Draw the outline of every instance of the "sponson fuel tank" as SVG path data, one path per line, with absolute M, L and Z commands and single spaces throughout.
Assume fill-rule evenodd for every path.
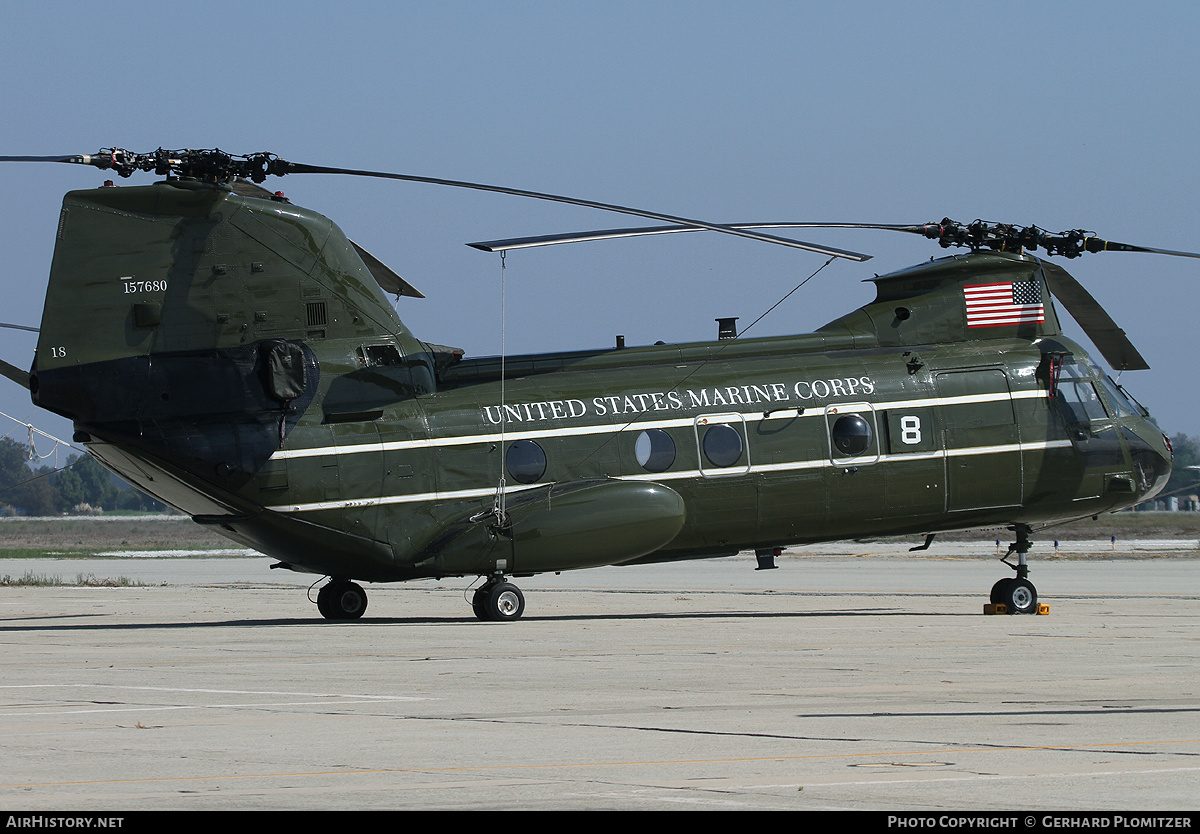
M 659 483 L 611 479 L 600 479 L 542 487 L 508 496 L 505 509 L 506 523 L 494 518 L 491 525 L 481 525 L 479 514 L 463 520 L 427 549 L 428 557 L 417 564 L 418 570 L 434 567 L 451 574 L 479 565 L 481 550 L 513 574 L 566 570 L 624 563 L 664 547 L 676 537 L 686 521 L 686 506 L 680 494 Z

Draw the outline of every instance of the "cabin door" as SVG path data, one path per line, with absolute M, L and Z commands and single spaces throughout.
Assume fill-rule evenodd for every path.
M 1022 461 L 1017 424 L 1006 373 L 999 369 L 976 369 L 936 374 L 945 461 L 948 511 L 998 508 L 1019 505 L 1022 494 Z

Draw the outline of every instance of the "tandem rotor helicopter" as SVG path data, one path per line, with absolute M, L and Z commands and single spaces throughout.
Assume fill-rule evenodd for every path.
M 150 171 L 166 179 L 151 185 L 72 191 L 63 200 L 34 366 L 27 372 L 3 362 L 3 374 L 28 388 L 34 404 L 74 421 L 76 442 L 126 481 L 228 537 L 277 560 L 272 566 L 330 577 L 316 597 L 320 614 L 332 620 L 356 620 L 368 606 L 361 583 L 476 576 L 473 611 L 482 620 L 516 620 L 526 604 L 512 578 L 571 569 L 724 556 L 754 548 L 765 568 L 782 546 L 864 537 L 923 534 L 927 548 L 938 531 L 1006 525 L 1016 534 L 1003 562 L 1015 571 L 992 587 L 991 600 L 1018 614 L 1038 610 L 1026 563 L 1034 528 L 1127 508 L 1158 494 L 1170 476 L 1172 449 L 1151 416 L 1062 332 L 1053 297 L 1074 317 L 1110 365 L 1121 370 L 1149 367 L 1108 314 L 1066 270 L 1029 252 L 1073 258 L 1085 252 L 1120 251 L 1200 256 L 1105 241 L 1090 234 L 986 223 L 903 225 L 794 223 L 720 224 L 530 191 L 409 175 L 292 163 L 266 153 L 240 157 L 209 149 L 137 153 L 106 148 L 91 156 L 1 156 L 0 160 L 85 164 L 123 176 Z M 422 296 L 327 219 L 259 186 L 268 176 L 302 173 L 366 176 L 476 189 L 613 211 L 667 224 L 470 244 L 485 251 L 706 229 L 861 262 L 870 256 L 770 235 L 762 229 L 845 227 L 909 232 L 967 251 L 874 278 L 876 299 L 807 335 L 676 344 L 481 358 L 416 338 L 402 323 L 385 295 Z

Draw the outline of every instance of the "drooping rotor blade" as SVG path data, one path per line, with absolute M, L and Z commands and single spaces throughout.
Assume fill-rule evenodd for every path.
M 466 245 L 483 251 L 496 252 L 560 244 L 676 233 L 703 231 L 707 230 L 693 225 L 672 224 L 663 226 L 622 228 L 525 237 L 470 243 Z M 871 224 L 817 223 L 810 222 L 762 222 L 721 224 L 724 228 L 737 230 L 775 228 L 848 228 L 916 231 L 919 227 Z M 870 256 L 860 256 L 864 260 Z
M 1050 254 L 1073 258 L 1085 252 L 1118 251 L 1161 254 L 1186 257 L 1200 258 L 1200 253 L 1145 247 L 1104 240 L 1081 230 L 1050 234 L 1036 227 L 1021 227 L 977 221 L 968 225 L 944 219 L 939 223 L 915 224 L 887 224 L 808 222 L 774 222 L 721 224 L 729 229 L 810 228 L 839 228 L 896 231 L 915 234 L 937 241 L 943 247 L 959 246 L 971 248 L 1018 252 L 1027 249 L 1035 252 L 1040 246 Z M 493 252 L 577 242 L 667 234 L 703 230 L 698 225 L 672 225 L 585 231 L 468 243 L 473 248 Z
M 141 154 L 117 148 L 107 148 L 94 155 L 58 156 L 0 156 L 0 161 L 73 162 L 92 165 L 103 170 L 111 169 L 125 178 L 135 171 L 152 171 L 161 175 L 173 174 L 216 182 L 228 182 L 239 176 L 261 184 L 265 177 L 299 173 L 334 174 L 388 179 L 470 189 L 550 201 L 638 216 L 653 220 L 712 231 L 858 261 L 868 260 L 870 255 L 801 242 L 743 229 L 735 229 L 703 221 L 623 206 L 545 193 L 479 183 L 396 173 L 293 163 L 270 153 L 260 153 L 243 156 L 229 154 L 218 150 L 167 150 L 160 148 L 153 153 Z
M 161 175 L 175 175 L 228 184 L 238 177 L 260 183 L 268 176 L 281 176 L 291 173 L 316 173 L 371 177 L 456 187 L 550 201 L 643 217 L 683 227 L 674 229 L 618 230 L 569 236 L 577 240 L 703 229 L 859 261 L 866 260 L 871 256 L 756 232 L 752 228 L 851 228 L 891 230 L 919 234 L 946 247 L 957 246 L 1013 252 L 1044 250 L 1049 254 L 1073 258 L 1085 252 L 1122 251 L 1200 258 L 1200 253 L 1139 246 L 1100 239 L 1093 233 L 1078 229 L 1052 234 L 1038 227 L 976 221 L 965 224 L 946 218 L 936 223 L 911 225 L 827 223 L 739 224 L 740 228 L 606 203 L 487 184 L 405 174 L 294 163 L 265 152 L 241 156 L 214 150 L 158 150 L 143 155 L 118 148 L 105 148 L 92 155 L 36 156 L 0 156 L 0 162 L 63 162 L 89 165 L 127 177 L 136 171 L 152 171 Z M 528 245 L 546 245 L 555 241 L 544 238 Z
M 30 389 L 30 378 L 29 373 L 3 360 L 0 360 L 0 376 L 3 376 L 20 385 L 26 389 Z
M 391 269 L 353 241 L 350 241 L 353 246 L 376 281 L 385 292 L 395 295 L 418 298 L 425 298 L 425 296 Z
M 1042 269 L 1051 293 L 1060 300 L 1096 347 L 1115 370 L 1144 370 L 1150 367 L 1122 330 L 1087 290 L 1063 268 L 1041 259 Z
M 485 184 L 395 173 L 316 166 L 276 159 L 271 162 L 270 174 L 302 173 L 324 173 L 371 177 L 423 183 L 478 190 L 549 201 L 638 216 L 692 228 L 714 231 L 856 261 L 864 261 L 872 256 L 834 248 L 821 246 L 712 223 L 628 207 L 539 192 Z
M 3 360 L 0 360 L 0 376 L 5 377 L 27 389 L 30 389 L 29 373 Z M 0 328 L 13 329 L 36 333 L 40 332 L 38 328 L 8 323 L 0 323 Z

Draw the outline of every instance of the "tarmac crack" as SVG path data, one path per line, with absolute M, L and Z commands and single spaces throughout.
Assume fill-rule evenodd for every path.
M 923 739 L 901 739 L 891 738 L 804 736 L 795 734 L 734 732 L 687 728 L 616 724 L 578 723 L 560 724 L 542 721 L 459 716 L 450 718 L 415 716 L 408 716 L 416 720 L 457 721 L 496 724 L 619 730 L 655 733 L 812 742 L 872 743 L 881 744 L 903 744 L 949 750 L 1037 750 L 1056 752 L 1146 756 L 1165 755 L 1192 757 L 1200 756 L 1200 752 L 1152 750 L 1136 750 L 1117 748 L 1105 745 L 1040 745 L 979 742 L 959 742 Z M 1140 744 L 1170 744 L 1179 742 L 1157 741 Z

